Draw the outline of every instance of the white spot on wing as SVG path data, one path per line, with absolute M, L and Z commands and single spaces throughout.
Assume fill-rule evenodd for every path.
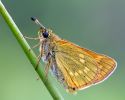
M 77 71 L 81 74 L 83 73 L 81 70 Z
M 79 57 L 84 58 L 84 55 L 83 54 L 79 54 Z
M 73 74 L 70 70 L 69 74 L 72 76 L 73 76 Z
M 80 58 L 80 62 L 83 63 L 85 63 L 85 60 Z
M 86 67 L 85 68 L 84 71 L 86 73 L 89 71 L 91 70 Z
M 76 75 L 74 76 L 78 76 L 78 73 L 77 72 L 73 73 Z

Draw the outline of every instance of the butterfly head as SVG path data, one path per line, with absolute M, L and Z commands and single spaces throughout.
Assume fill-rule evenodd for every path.
M 40 26 L 40 28 L 38 34 L 39 37 L 48 38 L 50 37 L 51 31 L 44 27 L 38 20 L 39 19 L 37 19 L 33 17 L 31 17 L 31 20 L 35 22 L 36 24 Z
M 61 39 L 59 37 L 52 32 L 52 30 L 48 29 L 47 28 L 43 26 L 44 25 L 40 23 L 39 20 L 33 17 L 31 17 L 31 20 L 35 22 L 36 24 L 40 26 L 40 28 L 38 32 L 38 36 L 39 36 L 41 40 L 41 37 L 48 40 Z
M 41 38 L 42 35 L 43 38 L 47 38 L 51 35 L 50 34 L 48 30 L 41 27 L 38 33 L 38 34 Z

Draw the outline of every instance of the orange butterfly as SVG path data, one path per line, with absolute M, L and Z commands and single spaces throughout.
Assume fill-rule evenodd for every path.
M 56 35 L 50 30 L 44 27 L 37 19 L 33 18 L 31 18 L 36 24 L 40 25 L 40 29 L 38 33 L 38 38 L 40 41 L 40 54 L 38 59 L 39 59 L 40 62 L 41 56 L 46 65 L 45 70 L 47 75 L 49 69 L 50 69 L 57 79 L 65 88 L 65 89 L 71 93 L 72 93 L 78 90 L 84 89 L 88 87 L 99 83 L 103 81 L 108 78 L 111 74 L 116 68 L 117 64 L 115 60 L 105 55 L 97 53 L 81 47 L 68 41 L 64 40 L 60 38 Z

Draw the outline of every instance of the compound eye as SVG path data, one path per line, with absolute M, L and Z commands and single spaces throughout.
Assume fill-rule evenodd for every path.
M 42 33 L 44 38 L 48 38 L 49 34 L 47 31 L 45 31 Z

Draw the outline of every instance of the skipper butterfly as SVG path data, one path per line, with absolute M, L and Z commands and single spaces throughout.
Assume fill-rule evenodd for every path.
M 116 68 L 117 64 L 115 60 L 112 58 L 108 56 L 94 52 L 85 48 L 83 48 L 75 44 L 68 41 L 62 39 L 56 35 L 50 30 L 44 27 L 37 19 L 32 17 L 31 19 L 37 24 L 40 25 L 40 29 L 38 33 L 38 38 L 34 38 L 37 39 L 39 39 L 40 54 L 38 58 L 38 64 L 41 58 L 42 58 L 46 65 L 45 70 L 47 76 L 49 70 L 50 68 L 52 72 L 60 83 L 61 83 L 68 92 L 73 93 L 77 91 L 78 90 L 84 89 L 88 87 L 99 83 L 103 81 L 109 77 L 113 72 Z

